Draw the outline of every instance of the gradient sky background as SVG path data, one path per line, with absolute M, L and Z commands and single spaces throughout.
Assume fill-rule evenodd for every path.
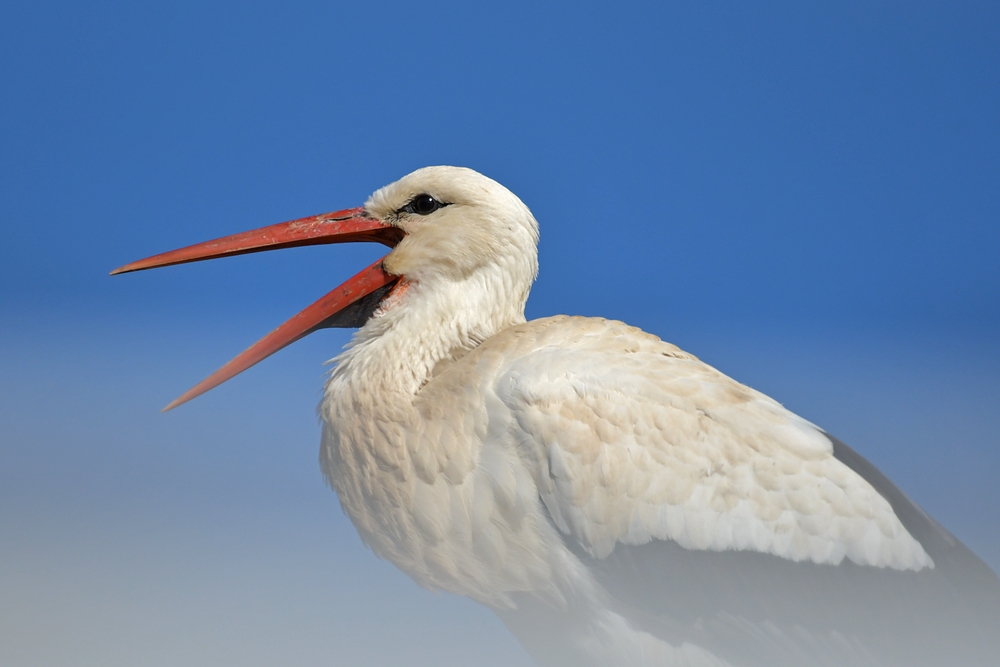
M 609 8 L 597 3 L 352 3 L 59 2 L 7 0 L 0 7 L 0 663 L 6 665 L 525 665 L 528 658 L 491 613 L 464 599 L 427 593 L 365 549 L 320 476 L 315 412 L 326 361 L 348 340 L 345 331 L 320 332 L 173 413 L 158 409 L 263 334 L 379 256 L 375 246 L 299 249 L 110 278 L 107 271 L 133 259 L 236 231 L 362 203 L 371 191 L 422 165 L 468 165 L 506 184 L 531 207 L 542 225 L 541 273 L 528 305 L 528 317 L 565 313 L 618 317 L 659 335 L 774 397 L 857 448 L 986 561 L 1000 570 L 1000 39 L 997 3 L 648 3 Z

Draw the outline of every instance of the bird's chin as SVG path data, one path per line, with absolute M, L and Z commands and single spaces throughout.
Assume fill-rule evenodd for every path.
M 281 223 L 197 244 L 157 255 L 125 265 L 113 271 L 111 275 L 203 260 L 299 246 L 353 242 L 377 242 L 394 249 L 406 234 L 400 229 L 369 216 L 363 208 L 354 208 Z M 360 327 L 374 314 L 400 281 L 400 276 L 387 272 L 381 258 L 297 314 L 169 404 L 164 410 L 169 410 L 200 395 L 240 373 L 290 344 L 319 329 L 335 327 Z

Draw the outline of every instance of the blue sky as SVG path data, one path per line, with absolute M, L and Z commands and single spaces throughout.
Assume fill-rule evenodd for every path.
M 372 190 L 428 163 L 469 165 L 507 185 L 531 207 L 542 225 L 541 272 L 527 309 L 532 318 L 561 312 L 621 318 L 682 346 L 740 380 L 764 391 L 859 449 L 995 568 L 1000 568 L 1000 495 L 994 479 L 1000 460 L 1000 14 L 992 3 L 768 3 L 647 3 L 616 7 L 535 3 L 67 3 L 13 1 L 0 5 L 0 425 L 0 662 L 17 665 L 76 664 L 271 664 L 293 655 L 298 664 L 461 664 L 515 664 L 527 658 L 490 614 L 463 600 L 424 593 L 363 547 L 318 473 L 315 408 L 325 362 L 347 341 L 344 332 L 321 332 L 183 408 L 162 416 L 159 408 L 252 341 L 377 257 L 380 248 L 340 246 L 294 250 L 109 278 L 109 269 L 155 252 L 290 218 L 361 204 Z

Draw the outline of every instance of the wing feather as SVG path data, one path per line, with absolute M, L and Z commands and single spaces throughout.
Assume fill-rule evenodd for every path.
M 686 549 L 717 551 L 748 550 L 816 564 L 838 564 L 844 559 L 863 565 L 914 571 L 933 566 L 931 557 L 897 517 L 890 503 L 862 476 L 834 456 L 834 448 L 823 432 L 765 395 L 743 385 L 674 346 L 621 323 L 598 319 L 557 317 L 534 321 L 513 329 L 500 340 L 487 342 L 504 361 L 494 368 L 492 391 L 511 413 L 515 437 L 536 466 L 535 475 L 542 499 L 555 524 L 593 557 L 605 558 L 618 543 L 638 545 L 654 539 L 674 541 Z

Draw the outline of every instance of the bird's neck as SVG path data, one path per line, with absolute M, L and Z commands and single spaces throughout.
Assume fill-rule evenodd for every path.
M 418 532 L 413 532 L 410 514 L 393 511 L 392 507 L 411 507 L 413 488 L 406 480 L 435 476 L 439 441 L 420 437 L 422 420 L 417 404 L 422 389 L 432 378 L 436 366 L 449 357 L 462 355 L 509 324 L 524 320 L 521 311 L 495 321 L 483 317 L 483 304 L 470 303 L 468 292 L 433 289 L 415 282 L 396 291 L 381 304 L 380 309 L 356 334 L 349 347 L 335 360 L 319 411 L 324 422 L 321 467 L 365 541 L 378 553 L 417 577 L 421 565 L 404 553 L 422 554 Z M 393 536 L 409 536 L 418 541 L 400 547 Z M 468 470 L 469 460 L 459 467 Z
M 347 350 L 335 360 L 336 366 L 327 385 L 326 401 L 334 400 L 339 393 L 367 393 L 375 391 L 385 400 L 400 405 L 409 404 L 433 375 L 437 365 L 460 357 L 503 329 L 524 322 L 523 308 L 527 290 L 511 299 L 509 287 L 491 284 L 489 276 L 472 276 L 467 284 L 452 284 L 441 286 L 402 282 L 381 307 L 379 312 L 358 331 Z

